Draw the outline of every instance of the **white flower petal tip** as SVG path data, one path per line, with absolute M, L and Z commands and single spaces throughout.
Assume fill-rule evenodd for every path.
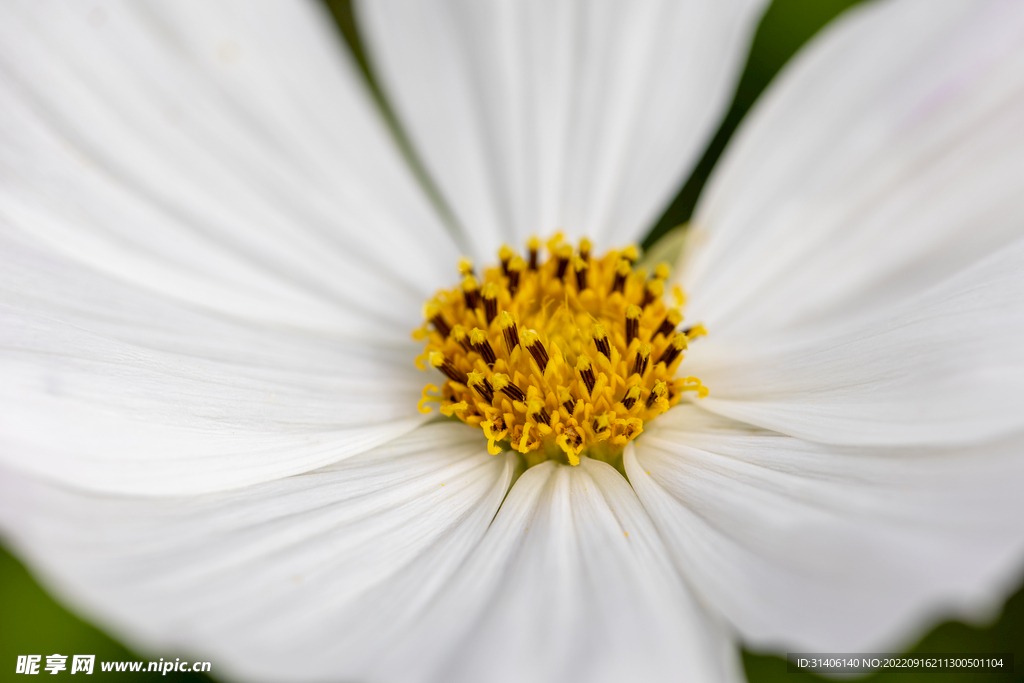
M 394 0 L 359 3 L 357 13 L 375 67 L 412 141 L 480 257 L 491 255 L 502 242 L 519 244 L 529 235 L 563 229 L 571 236 L 589 235 L 602 247 L 636 240 L 663 208 L 703 150 L 727 104 L 763 2 L 759 0 L 598 2 L 576 3 L 564 1 L 422 3 Z
M 698 596 L 726 618 L 749 646 L 764 650 L 840 652 L 900 651 L 945 618 L 979 621 L 993 618 L 1006 595 L 1018 585 L 1024 560 L 1024 500 L 1018 490 L 1024 471 L 1024 435 L 974 449 L 896 449 L 841 447 L 816 444 L 723 419 L 691 406 L 680 406 L 653 427 L 624 455 L 625 468 L 633 487 L 667 545 L 678 569 Z
M 227 493 L 167 499 L 95 496 L 51 486 L 0 468 L 0 522 L 30 567 L 44 567 L 43 582 L 139 651 L 166 654 L 171 647 L 214 663 L 216 676 L 229 680 L 264 681 L 364 680 L 416 621 L 485 532 L 514 477 L 517 459 L 489 456 L 474 431 L 459 424 L 430 425 L 384 446 L 328 468 Z

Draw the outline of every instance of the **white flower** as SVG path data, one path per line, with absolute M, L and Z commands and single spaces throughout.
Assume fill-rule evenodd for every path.
M 383 85 L 454 219 L 442 220 L 409 171 L 321 11 L 309 5 L 195 2 L 3 3 L 0 17 L 0 523 L 19 553 L 53 590 L 139 649 L 179 648 L 214 663 L 216 675 L 257 680 L 725 680 L 741 678 L 735 646 L 831 651 L 904 646 L 939 615 L 982 616 L 1002 599 L 1024 556 L 1024 312 L 1024 6 L 1014 1 L 879 1 L 845 16 L 787 69 L 736 137 L 698 207 L 682 278 L 691 300 L 686 314 L 712 331 L 684 361 L 713 393 L 658 418 L 624 454 L 625 474 L 585 457 L 578 468 L 546 462 L 517 475 L 515 454 L 488 456 L 480 431 L 455 423 L 425 424 L 415 408 L 423 382 L 408 335 L 428 294 L 451 283 L 460 251 L 488 261 L 500 243 L 560 228 L 609 246 L 641 236 L 694 161 L 728 97 L 758 2 L 367 2 L 358 9 Z

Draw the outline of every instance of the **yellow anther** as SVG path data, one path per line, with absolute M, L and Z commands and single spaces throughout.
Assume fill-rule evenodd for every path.
M 662 300 L 670 272 L 667 264 L 657 264 L 649 281 L 642 269 L 633 269 L 640 253 L 635 247 L 605 254 L 593 254 L 591 240 L 581 239 L 576 249 L 559 234 L 546 243 L 548 257 L 541 261 L 541 240 L 532 238 L 523 257 L 506 245 L 499 252 L 500 265 L 477 271 L 466 257 L 459 261 L 459 287 L 440 292 L 423 306 L 426 322 L 412 334 L 427 346 L 417 362 L 427 361 L 447 378 L 441 389 L 428 384 L 417 407 L 427 413 L 431 402 L 440 403 L 441 412 L 483 430 L 491 454 L 511 449 L 523 454 L 528 467 L 554 456 L 578 465 L 583 454 L 615 463 L 625 445 L 643 431 L 645 422 L 675 405 L 685 391 L 702 397 L 708 392 L 696 377 L 675 378 L 687 341 L 706 333 L 699 324 L 679 332 L 683 315 Z

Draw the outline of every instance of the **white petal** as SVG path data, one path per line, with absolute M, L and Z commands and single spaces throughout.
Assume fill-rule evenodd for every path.
M 427 604 L 484 534 L 512 480 L 516 458 L 488 456 L 478 431 L 459 424 L 430 425 L 379 449 L 326 469 L 228 493 L 175 499 L 153 499 L 94 496 L 54 487 L 0 469 L 0 519 L 19 551 L 58 595 L 72 595 L 76 606 L 134 647 L 161 652 L 177 647 L 219 667 L 219 676 L 249 680 L 362 680 Z
M 1024 4 L 1010 0 L 899 0 L 864 4 L 828 29 L 788 67 L 754 110 L 728 150 L 696 212 L 693 256 L 683 277 L 690 296 L 689 314 L 708 322 L 714 335 L 752 337 L 772 329 L 828 315 L 852 315 L 858 310 L 919 292 L 1021 235 L 1024 230 L 1024 37 Z
M 563 229 L 570 235 L 588 235 L 602 242 L 625 243 L 642 236 L 698 158 L 729 100 L 761 0 L 594 2 L 537 0 L 530 2 L 456 0 L 427 4 L 406 0 L 361 3 L 358 14 L 376 67 L 413 144 L 479 254 L 489 259 L 503 240 L 518 246 L 530 235 Z
M 701 599 L 725 616 L 749 643 L 760 648 L 831 652 L 892 651 L 907 646 L 942 618 L 991 618 L 1017 581 L 1024 558 L 1024 499 L 1019 492 L 1024 470 L 1024 435 L 970 450 L 876 449 L 819 445 L 716 418 L 694 407 L 681 406 L 656 421 L 624 456 L 629 480 L 666 542 L 678 567 Z
M 315 469 L 396 437 L 422 421 L 414 408 L 424 379 L 410 365 L 417 351 L 407 335 L 419 321 L 422 301 L 454 265 L 455 248 L 417 188 L 321 11 L 306 5 L 179 2 L 97 6 L 53 3 L 4 4 L 0 9 L 0 362 L 5 380 L 0 388 L 0 460 L 23 470 L 91 489 L 129 493 L 178 493 L 225 489 Z
M 417 666 L 424 681 L 695 681 L 742 680 L 736 655 L 722 629 L 699 608 L 672 567 L 660 539 L 628 483 L 608 465 L 584 458 L 580 467 L 572 468 L 550 462 L 528 469 L 513 486 L 482 543 L 439 599 L 408 647 L 396 647 L 392 660 L 382 663 L 386 680 L 393 667 Z
M 696 344 L 683 366 L 685 373 L 700 377 L 712 393 L 700 403 L 707 409 L 743 421 L 810 440 L 834 444 L 935 445 L 968 444 L 997 438 L 1024 430 L 1024 308 L 1024 238 L 917 297 L 840 324 L 777 332 L 753 339 L 715 340 Z
M 196 306 L 289 326 L 346 331 L 372 317 L 407 326 L 429 291 L 445 281 L 457 253 L 409 173 L 323 11 L 308 3 L 212 3 L 189 2 L 109 3 L 102 7 L 72 3 L 5 3 L 0 18 L 0 216 L 54 249 L 98 270 Z

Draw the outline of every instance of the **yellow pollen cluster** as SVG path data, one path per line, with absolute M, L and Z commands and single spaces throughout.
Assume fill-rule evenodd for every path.
M 626 443 L 640 435 L 644 424 L 677 403 L 683 391 L 693 391 L 703 398 L 708 392 L 695 377 L 674 378 L 690 340 L 706 333 L 701 325 L 678 331 L 684 297 L 678 287 L 673 288 L 674 308 L 662 302 L 670 267 L 662 263 L 650 274 L 634 267 L 639 254 L 636 246 L 610 252 L 598 258 L 591 254 L 591 242 L 583 238 L 576 250 L 557 235 L 546 243 L 547 260 L 540 261 L 541 242 L 531 239 L 525 258 L 506 246 L 499 251 L 500 264 L 477 276 L 469 259 L 460 259 L 461 286 L 440 292 L 424 306 L 426 322 L 413 336 L 427 344 L 416 364 L 424 370 L 427 362 L 447 377 L 441 388 L 427 384 L 418 408 L 429 413 L 428 402 L 439 402 L 442 413 L 483 429 L 491 454 L 501 453 L 501 443 L 525 455 L 528 465 L 563 456 L 575 466 L 581 453 L 608 461 L 617 459 Z

